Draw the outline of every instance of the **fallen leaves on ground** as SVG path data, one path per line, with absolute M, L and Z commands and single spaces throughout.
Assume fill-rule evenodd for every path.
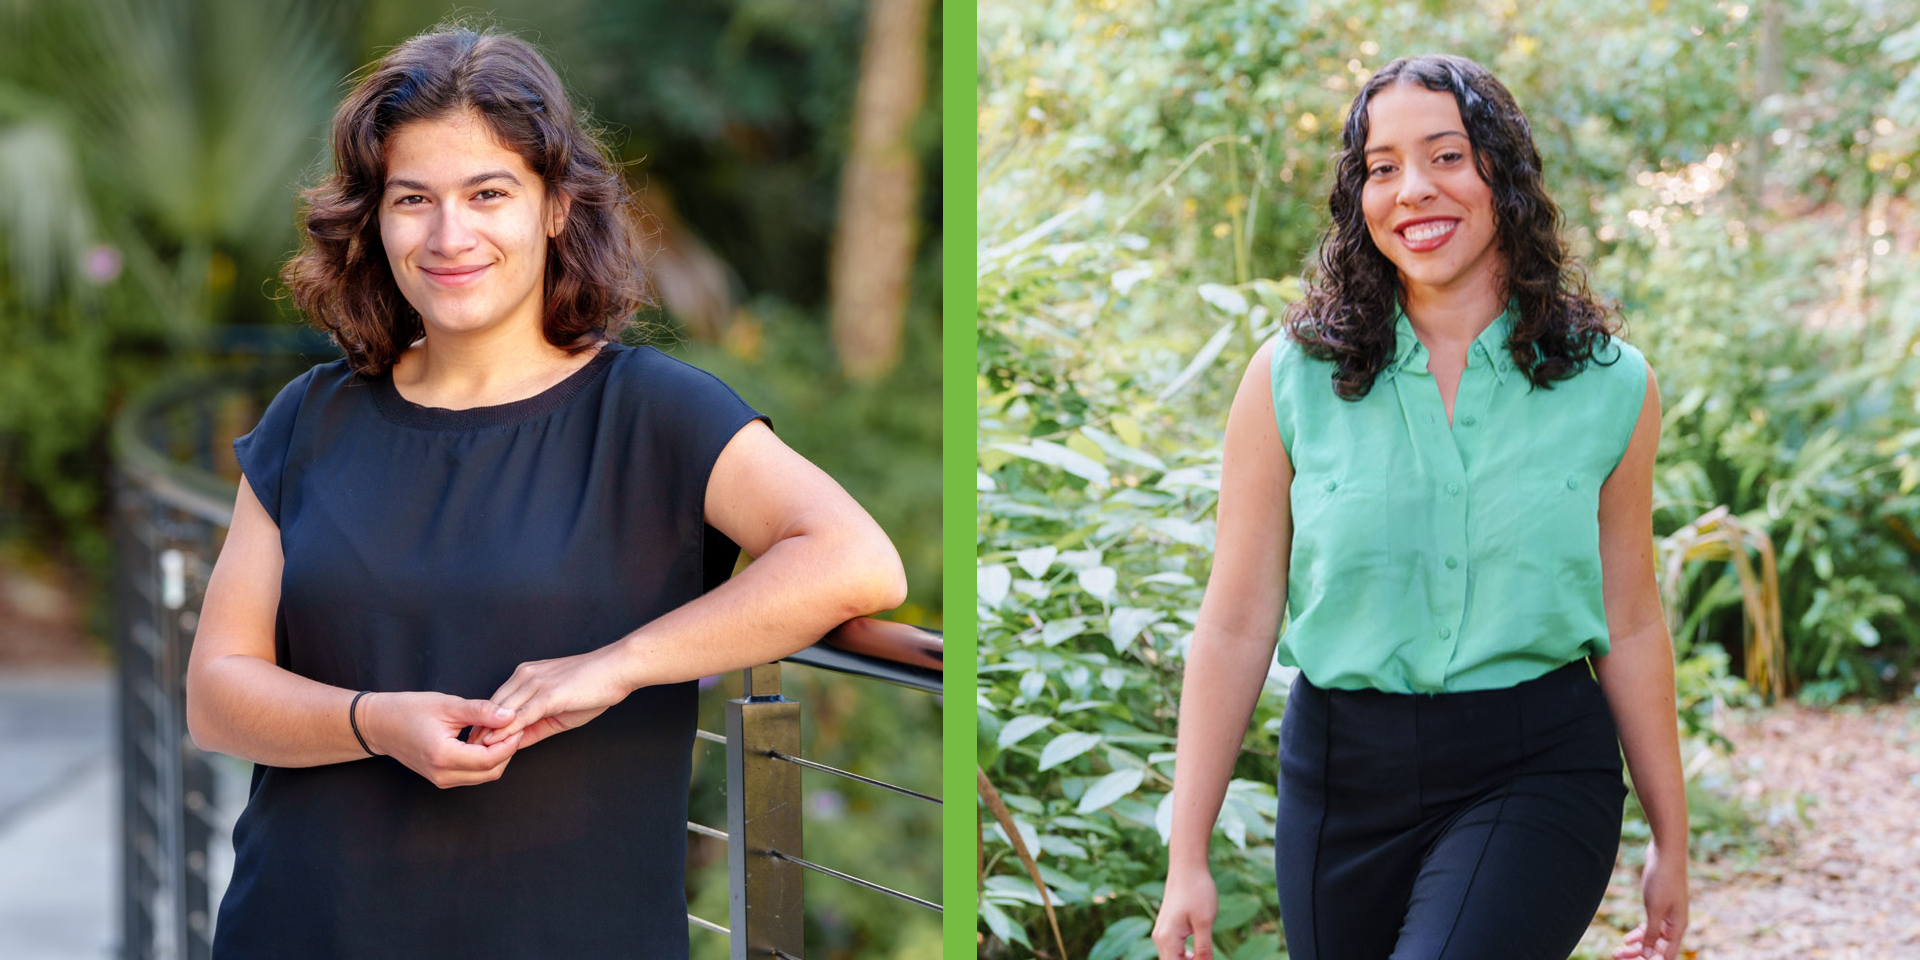
M 1920 704 L 1907 702 L 1815 708 L 1791 702 L 1759 710 L 1729 712 L 1719 728 L 1736 747 L 1730 755 L 1713 757 L 1699 775 L 1717 779 L 1758 818 L 1753 835 L 1715 855 L 1693 851 L 1689 929 L 1683 943 L 1691 960 L 1896 960 L 1920 957 Z M 1599 916 L 1575 957 L 1611 957 L 1624 932 L 1642 921 L 1638 882 L 1645 840 L 1624 839 L 1621 856 Z

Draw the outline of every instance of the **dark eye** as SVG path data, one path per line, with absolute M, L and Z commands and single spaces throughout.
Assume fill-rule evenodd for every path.
M 1442 154 L 1439 158 L 1440 162 L 1451 163 L 1464 158 L 1462 153 L 1455 151 L 1449 151 Z
M 1383 164 L 1372 167 L 1368 172 L 1368 176 L 1376 178 L 1390 174 L 1394 168 L 1391 164 Z
M 424 202 L 425 198 L 418 195 L 406 195 L 395 200 L 395 205 L 415 205 L 411 201 L 419 201 Z
M 492 199 L 496 197 L 504 197 L 505 193 L 501 190 L 489 188 L 481 191 L 476 195 L 476 199 Z

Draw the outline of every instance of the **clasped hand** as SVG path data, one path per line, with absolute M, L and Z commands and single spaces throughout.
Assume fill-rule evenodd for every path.
M 401 692 L 370 695 L 362 701 L 363 723 L 379 731 L 375 752 L 387 754 L 441 788 L 479 784 L 498 779 L 516 752 L 556 733 L 583 725 L 626 697 L 632 690 L 621 681 L 612 646 L 572 657 L 524 662 L 488 700 L 471 700 L 433 692 Z M 471 727 L 471 734 L 465 742 L 457 738 L 460 730 Z

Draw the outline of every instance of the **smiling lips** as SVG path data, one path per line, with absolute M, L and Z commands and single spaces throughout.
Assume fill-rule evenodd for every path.
M 1427 252 L 1438 249 L 1451 238 L 1459 224 L 1460 220 L 1449 218 L 1439 218 L 1421 220 L 1408 225 L 1400 226 L 1397 230 L 1407 248 L 1413 252 Z
M 477 280 L 490 265 L 481 264 L 470 266 L 431 268 L 422 268 L 423 272 L 438 284 L 450 287 L 464 286 Z

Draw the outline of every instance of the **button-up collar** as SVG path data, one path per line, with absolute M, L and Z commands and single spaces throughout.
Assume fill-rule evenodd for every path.
M 1493 370 L 1497 383 L 1504 383 L 1513 368 L 1511 357 L 1506 345 L 1514 324 L 1514 306 L 1510 304 L 1474 340 L 1468 350 L 1468 367 L 1475 367 L 1484 364 Z M 1410 320 L 1397 304 L 1394 311 L 1395 355 L 1385 371 L 1389 376 L 1406 368 L 1419 375 L 1428 375 L 1429 352 L 1414 331 Z

